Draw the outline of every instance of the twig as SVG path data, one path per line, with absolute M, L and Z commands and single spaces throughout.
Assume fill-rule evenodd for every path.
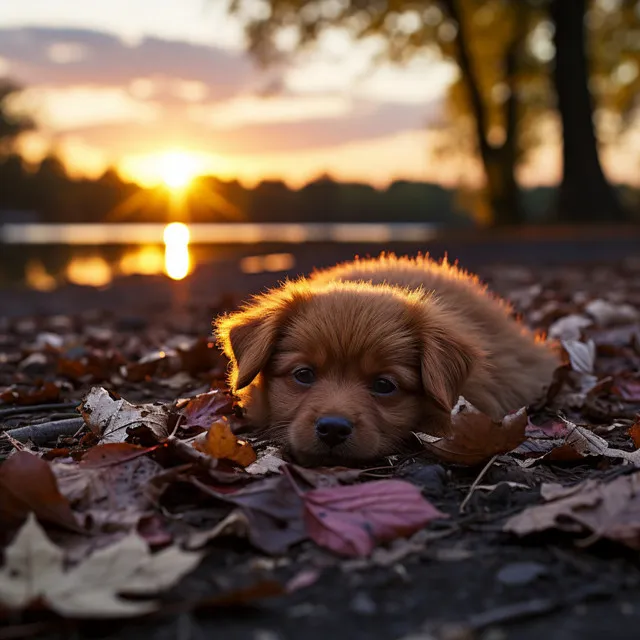
M 15 406 L 4 409 L 0 409 L 0 419 L 6 417 L 18 414 L 27 413 L 34 413 L 42 411 L 48 411 L 66 409 L 75 409 L 79 404 L 79 402 L 68 402 L 66 403 L 52 403 L 35 405 Z
M 494 455 L 480 472 L 472 484 L 467 494 L 461 504 L 459 509 L 459 513 L 464 514 L 465 508 L 472 496 L 475 490 L 481 481 L 497 458 L 498 454 Z
M 71 436 L 77 433 L 84 425 L 84 421 L 81 417 L 50 422 L 16 428 L 5 429 L 10 436 L 16 440 L 23 443 L 30 440 L 37 445 L 43 445 L 63 435 Z

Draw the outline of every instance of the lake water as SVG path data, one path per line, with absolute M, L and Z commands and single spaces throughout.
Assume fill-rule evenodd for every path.
M 108 285 L 115 277 L 137 274 L 149 275 L 164 274 L 174 279 L 184 279 L 198 264 L 226 259 L 238 254 L 240 270 L 245 273 L 282 272 L 295 268 L 295 258 L 285 247 L 307 243 L 341 243 L 386 244 L 396 242 L 424 243 L 437 237 L 435 225 L 402 223 L 394 224 L 227 224 L 217 223 L 184 225 L 180 223 L 164 224 L 143 223 L 139 224 L 7 224 L 0 227 L 0 243 L 2 250 L 0 261 L 0 285 L 22 285 L 48 292 L 68 282 L 98 287 Z

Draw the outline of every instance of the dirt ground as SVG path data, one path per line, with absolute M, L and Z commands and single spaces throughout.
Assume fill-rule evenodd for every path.
M 401 478 L 420 488 L 423 496 L 449 518 L 433 522 L 408 540 L 398 539 L 365 558 L 341 558 L 307 540 L 276 556 L 259 551 L 240 538 L 215 539 L 201 565 L 167 594 L 160 612 L 134 621 L 68 621 L 38 611 L 0 617 L 0 640 L 25 637 L 44 638 L 192 639 L 216 637 L 263 640 L 308 638 L 457 640 L 637 638 L 640 619 L 640 563 L 638 558 L 640 518 L 630 517 L 635 543 L 570 527 L 553 527 L 521 537 L 504 531 L 505 522 L 528 507 L 542 504 L 541 485 L 551 483 L 572 487 L 587 479 L 603 483 L 632 475 L 636 467 L 617 458 L 583 451 L 560 457 L 536 450 L 537 461 L 525 464 L 532 451 L 498 455 L 481 479 L 480 486 L 471 490 L 483 467 L 451 464 L 417 451 L 405 457 L 382 461 L 370 477 Z M 13 290 L 4 292 L 0 336 L 0 391 L 17 384 L 25 394 L 41 379 L 59 382 L 59 395 L 41 411 L 0 404 L 0 422 L 7 431 L 66 415 L 73 409 L 55 409 L 56 402 L 71 408 L 98 382 L 132 402 L 172 401 L 223 383 L 224 362 L 182 364 L 187 375 L 181 386 L 165 383 L 175 371 L 163 371 L 152 355 L 176 335 L 206 341 L 212 314 L 235 306 L 247 291 L 258 290 L 274 279 L 274 275 L 241 276 L 235 259 L 224 259 L 200 271 L 189 284 L 131 278 L 100 292 L 73 287 L 48 295 Z M 575 336 L 583 344 L 594 341 L 593 392 L 580 385 L 574 363 L 560 375 L 555 397 L 529 410 L 529 422 L 538 425 L 559 424 L 558 415 L 603 437 L 609 446 L 632 453 L 638 447 L 630 433 L 640 410 L 640 319 L 640 266 L 637 240 L 576 246 L 568 238 L 541 252 L 526 246 L 501 251 L 500 244 L 458 249 L 463 265 L 476 269 L 492 289 L 509 298 L 530 326 L 547 330 L 569 315 L 588 319 Z M 53 333 L 75 335 L 84 350 L 78 362 L 101 340 L 116 351 L 130 369 L 144 374 L 128 378 L 86 369 L 60 371 L 60 352 L 24 366 L 40 335 Z M 297 251 L 297 271 L 345 257 L 353 248 L 320 248 Z M 256 595 L 233 596 L 228 604 L 215 597 L 258 585 Z M 283 592 L 267 598 L 271 582 L 288 586 Z M 7 456 L 12 448 L 2 441 L 0 453 Z M 573 375 L 569 390 L 564 375 Z M 41 445 L 42 451 L 62 443 Z

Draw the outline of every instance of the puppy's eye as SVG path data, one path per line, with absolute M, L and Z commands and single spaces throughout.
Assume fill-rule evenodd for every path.
M 383 377 L 380 377 L 375 379 L 371 387 L 372 392 L 379 395 L 388 395 L 393 393 L 398 389 L 395 383 L 388 379 Z
M 299 368 L 294 371 L 293 374 L 294 379 L 299 383 L 303 385 L 312 385 L 315 381 L 315 374 L 313 370 L 309 368 L 303 367 L 304 368 Z

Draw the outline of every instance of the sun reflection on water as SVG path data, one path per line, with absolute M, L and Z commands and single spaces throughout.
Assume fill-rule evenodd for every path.
M 133 251 L 127 252 L 120 261 L 118 267 L 119 273 L 123 275 L 155 275 L 163 273 L 165 268 L 165 258 L 162 249 L 157 246 L 145 246 Z
M 86 286 L 100 287 L 105 286 L 111 282 L 113 277 L 113 273 L 110 265 L 102 256 L 83 256 L 75 257 L 67 266 L 65 273 L 66 280 L 74 284 Z
M 187 276 L 190 270 L 190 262 L 189 247 L 190 233 L 188 228 L 184 223 L 175 222 L 167 225 L 164 231 L 165 255 L 165 271 L 168 276 L 175 280 L 181 280 Z

